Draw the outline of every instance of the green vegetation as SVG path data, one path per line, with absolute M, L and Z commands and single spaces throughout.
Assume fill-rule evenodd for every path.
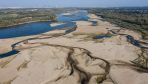
M 102 17 L 103 19 L 115 24 L 121 27 L 130 29 L 135 30 L 139 32 L 141 32 L 142 35 L 144 39 L 148 39 L 148 9 L 146 8 L 119 8 L 103 9 L 95 8 L 93 9 L 89 9 L 89 12 L 92 13 L 96 14 L 97 15 Z
M 55 11 L 44 9 L 4 9 L 6 10 L 2 9 L 4 10 L 0 10 L 0 27 L 4 27 L 14 25 L 21 23 L 23 23 L 33 21 L 46 21 L 50 20 L 52 21 L 56 21 L 56 16 L 54 12 Z
M 0 26 L 1 28 L 4 27 L 15 25 L 22 23 L 28 22 L 41 21 L 46 21 L 50 20 L 52 21 L 56 21 L 56 14 L 65 13 L 63 12 L 72 11 L 78 10 L 78 8 L 25 8 L 21 9 L 21 8 L 19 9 L 0 9 Z

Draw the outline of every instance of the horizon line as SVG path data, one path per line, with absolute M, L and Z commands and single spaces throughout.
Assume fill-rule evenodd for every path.
M 114 6 L 110 7 L 0 7 L 0 9 L 19 9 L 32 8 L 125 8 L 129 7 L 130 8 L 134 8 L 138 7 L 139 8 L 144 7 L 148 7 L 148 6 Z

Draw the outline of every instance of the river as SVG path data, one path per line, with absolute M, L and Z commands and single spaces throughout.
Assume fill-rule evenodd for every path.
M 88 16 L 86 15 L 88 15 L 87 11 L 77 11 L 73 12 L 70 12 L 69 15 L 66 15 L 65 13 L 58 15 L 57 14 L 57 18 L 58 22 L 63 22 L 64 24 L 59 25 L 52 27 L 49 25 L 52 24 L 50 21 L 34 22 L 28 23 L 12 26 L 7 27 L 3 28 L 0 28 L 0 39 L 4 39 L 18 37 L 26 36 L 35 35 L 43 33 L 57 29 L 68 28 L 70 29 L 66 31 L 65 34 L 69 33 L 75 30 L 76 26 L 77 26 L 75 22 L 71 22 L 73 21 L 84 20 L 88 20 Z M 0 54 L 0 58 L 2 58 L 10 56 L 18 53 L 20 51 L 13 50 L 13 46 L 16 44 L 12 45 L 12 51 L 7 52 L 2 54 Z
M 87 11 L 81 10 L 79 11 L 69 12 L 66 16 L 66 13 L 64 13 L 57 15 L 57 21 L 60 22 L 64 22 L 66 23 L 53 28 L 50 26 L 51 22 L 50 21 L 34 22 L 22 24 L 13 26 L 6 27 L 4 28 L 0 28 L 0 39 L 12 38 L 17 37 L 26 36 L 35 35 L 43 33 L 56 29 L 65 28 L 65 27 L 67 28 L 71 28 L 75 27 L 76 24 L 70 22 L 73 21 L 84 20 L 88 20 L 88 16 L 86 15 L 88 15 Z

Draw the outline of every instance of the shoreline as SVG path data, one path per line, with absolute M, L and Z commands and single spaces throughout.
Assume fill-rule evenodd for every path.
M 19 26 L 20 25 L 32 23 L 39 22 L 54 22 L 50 20 L 42 20 L 40 21 L 32 21 L 24 22 L 12 25 L 10 25 L 2 27 L 0 25 L 0 30 L 3 29 L 8 29 L 8 27 Z

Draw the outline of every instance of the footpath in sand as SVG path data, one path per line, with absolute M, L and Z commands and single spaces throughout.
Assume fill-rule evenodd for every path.
M 89 14 L 90 20 L 88 21 L 76 21 L 77 26 L 76 30 L 70 33 L 66 34 L 65 33 L 66 30 L 56 30 L 35 36 L 24 37 L 22 38 L 6 39 L 2 41 L 5 46 L 8 41 L 7 49 L 9 50 L 11 45 L 17 42 L 20 42 L 13 46 L 15 50 L 21 51 L 13 56 L 6 57 L 0 59 L 0 84 L 148 84 L 148 73 L 142 69 L 134 65 L 131 61 L 135 60 L 142 53 L 145 57 L 148 56 L 147 50 L 145 48 L 144 50 L 132 44 L 127 41 L 126 35 L 130 35 L 134 37 L 134 39 L 143 41 L 140 34 L 131 30 L 121 28 L 108 22 L 102 20 L 98 17 L 93 14 Z M 97 21 L 97 25 L 92 27 L 92 21 Z M 107 37 L 103 36 L 101 35 L 108 35 Z M 34 39 L 28 39 L 32 37 Z M 117 32 L 115 33 L 112 32 Z

